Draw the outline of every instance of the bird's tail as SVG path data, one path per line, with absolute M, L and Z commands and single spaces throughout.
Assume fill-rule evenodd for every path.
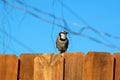
M 64 53 L 66 51 L 60 51 L 60 54 Z

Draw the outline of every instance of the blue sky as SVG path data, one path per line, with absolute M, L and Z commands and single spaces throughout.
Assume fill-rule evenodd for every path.
M 65 26 L 75 32 L 80 32 L 81 28 L 86 27 L 84 26 L 89 26 L 93 28 L 98 31 L 100 32 L 96 33 L 89 29 L 86 29 L 81 33 L 105 43 L 106 44 L 114 45 L 118 47 L 119 48 L 120 46 L 120 39 L 115 39 L 111 37 L 107 37 L 106 35 L 100 34 L 105 32 L 115 36 L 119 37 L 120 33 L 120 9 L 120 1 L 118 0 L 67 0 L 20 0 L 22 1 L 26 4 L 30 5 L 38 9 L 58 17 L 62 19 L 64 18 L 67 22 L 67 26 L 62 20 L 59 20 L 48 15 L 38 12 L 37 12 L 29 7 L 24 6 L 18 3 L 14 0 L 5 0 L 7 1 L 11 4 L 18 7 L 32 12 L 37 15 L 38 15 L 43 18 L 64 26 Z M 22 53 L 58 53 L 55 42 L 59 32 L 66 29 L 64 29 L 59 27 L 60 26 L 53 25 L 35 17 L 25 12 L 2 2 L 2 0 L 0 2 L 0 12 L 1 10 L 0 17 L 0 53 L 7 54 L 11 53 L 14 54 L 19 55 Z M 84 37 L 72 34 L 68 31 L 69 45 L 68 52 L 82 52 L 86 53 L 90 51 L 107 52 L 113 53 L 115 52 L 119 52 L 120 50 L 115 48 L 110 48 L 110 47 L 103 44 L 98 43 L 94 41 Z

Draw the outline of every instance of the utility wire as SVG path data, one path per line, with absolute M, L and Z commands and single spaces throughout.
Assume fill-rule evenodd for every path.
M 23 6 L 25 6 L 34 10 L 35 11 L 45 15 L 47 15 L 58 20 L 63 20 L 63 19 L 54 15 L 44 11 L 34 7 L 30 5 L 26 4 L 23 2 L 19 0 L 16 0 L 16 2 L 17 2 Z
M 18 53 L 17 51 L 8 46 L 6 47 L 13 52 Z M 0 41 L 0 44 L 2 44 L 4 43 Z M 1 36 L 0 39 L 2 39 Z
M 51 34 L 50 34 L 53 46 L 53 47 L 56 52 L 56 48 L 54 44 L 54 40 L 53 35 L 54 30 L 55 26 L 54 28 L 55 25 L 52 25 Z M 55 17 L 54 6 L 55 2 L 56 1 L 52 0 L 52 12 Z M 55 22 L 56 20 L 54 16 L 52 21 Z
M 28 10 L 26 10 L 17 6 L 13 5 L 13 4 L 8 2 L 7 0 L 6 3 L 10 6 L 19 10 L 23 12 L 25 12 L 35 17 L 36 18 L 40 19 L 41 20 L 50 24 L 55 25 L 64 29 L 70 33 L 75 35 L 79 35 L 78 36 L 86 38 L 96 42 L 100 44 L 104 45 L 108 47 L 113 48 L 120 50 L 120 47 L 118 47 L 114 45 L 106 43 L 103 42 L 90 36 L 83 34 L 79 33 L 81 32 L 76 32 L 66 27 L 61 25 L 61 24 L 56 23 L 44 18 L 40 17 L 39 15 L 35 14 L 32 12 Z
M 80 33 L 81 33 L 86 30 L 91 30 L 96 33 L 102 35 L 112 38 L 120 40 L 120 37 L 119 36 L 115 36 L 105 32 L 99 31 L 89 26 L 86 26 L 80 29 Z
M 26 4 L 23 2 L 19 0 L 16 0 L 16 2 L 17 2 L 23 6 L 33 9 L 33 10 L 42 14 L 47 15 L 51 17 L 56 20 L 62 21 L 64 24 L 65 25 L 67 26 L 67 21 L 63 18 L 58 17 L 55 15 L 44 11 L 30 5 Z M 52 4 L 53 6 L 54 4 L 54 0 Z
M 99 31 L 95 29 L 92 27 L 90 27 L 86 21 L 76 13 L 69 7 L 65 4 L 64 5 L 63 1 L 58 0 L 63 7 L 71 13 L 77 18 L 87 25 L 89 26 L 86 26 L 80 29 L 81 32 L 87 30 L 85 29 L 89 29 L 97 33 L 97 34 L 104 35 L 111 38 L 118 39 L 120 40 L 120 37 L 119 36 L 115 36 L 105 32 Z M 47 15 L 48 15 L 57 20 L 62 20 L 65 26 L 67 27 L 68 26 L 67 22 L 69 22 L 65 20 L 64 17 L 62 18 L 56 16 L 47 12 L 41 10 L 30 5 L 26 4 L 23 2 L 19 0 L 16 0 L 18 3 L 22 5 L 30 8 L 36 11 L 37 12 Z M 75 25 L 74 24 L 74 26 L 75 26 Z
M 13 36 L 8 34 L 7 32 L 0 28 L 0 31 L 6 35 L 8 37 L 14 41 L 21 46 L 28 50 L 32 52 L 33 52 L 35 51 L 23 43 L 14 38 Z M 2 0 L 4 4 L 6 4 L 10 6 L 12 6 L 12 4 L 5 0 Z M 20 8 L 19 8 L 19 9 L 23 10 Z M 14 8 L 15 8 L 15 7 L 14 6 Z
M 91 30 L 97 34 L 101 36 L 104 36 L 102 35 L 115 39 L 119 39 L 120 41 L 120 37 L 118 36 L 111 35 L 111 34 L 100 31 L 99 31 L 88 25 L 88 23 L 81 17 L 76 13 L 68 6 L 62 2 L 63 1 L 58 0 L 61 5 L 74 16 L 88 26 L 85 26 L 80 29 L 80 33 L 81 33 L 86 30 L 88 29 Z M 110 46 L 114 44 L 112 44 L 108 41 L 106 42 L 109 42 L 110 45 L 107 46 Z M 109 43 L 102 43 L 104 44 L 108 44 Z M 116 46 L 111 46 L 114 47 Z M 75 26 L 75 25 L 74 24 L 74 26 Z M 94 41 L 95 41 L 95 40 L 94 39 Z M 99 41 L 99 43 L 100 43 L 100 42 Z
M 108 37 L 120 40 L 120 37 L 119 36 L 115 36 L 105 32 L 99 31 L 88 25 L 88 23 L 81 17 L 76 13 L 68 6 L 62 2 L 63 1 L 58 0 L 63 7 L 72 14 L 74 15 L 72 16 L 74 16 L 78 19 L 80 20 L 88 26 L 86 26 L 80 29 L 80 32 L 82 32 L 88 29 L 92 30 L 93 31 L 98 34 L 107 36 Z
M 28 50 L 32 52 L 33 52 L 35 51 L 23 43 L 14 38 L 12 35 L 10 35 L 5 31 L 0 28 L 0 32 L 1 32 L 14 41 L 21 46 Z
M 68 11 L 72 14 L 78 19 L 80 20 L 84 23 L 88 25 L 88 23 L 81 17 L 76 13 L 69 7 L 61 1 L 59 0 L 57 1 Z

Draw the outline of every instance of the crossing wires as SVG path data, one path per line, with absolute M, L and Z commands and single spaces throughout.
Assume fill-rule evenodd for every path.
M 60 24 L 54 21 L 52 21 L 46 18 L 42 17 L 39 15 L 31 11 L 30 9 L 33 9 L 35 11 L 42 14 L 47 15 L 53 18 L 53 19 L 61 21 L 65 24 L 72 24 L 67 22 L 70 22 L 66 20 L 66 19 L 58 17 L 55 15 L 44 11 L 34 7 L 30 5 L 26 4 L 23 2 L 19 0 L 17 0 L 15 1 L 23 6 L 27 6 L 29 9 L 25 9 L 20 7 L 16 5 L 11 3 L 11 2 L 6 1 L 8 0 L 2 0 L 2 1 L 11 7 L 13 7 L 13 8 L 26 13 L 38 19 L 50 24 L 54 25 L 63 29 L 74 35 L 76 35 L 81 37 L 86 38 L 95 42 L 103 45 L 108 47 L 120 50 L 120 47 L 117 46 L 113 44 L 104 42 L 104 41 L 99 40 L 94 37 L 88 36 L 90 35 L 83 34 L 83 31 L 90 30 L 96 33 L 97 34 L 101 35 L 102 37 L 103 35 L 114 39 L 115 39 L 119 40 L 120 38 L 119 36 L 115 36 L 108 33 L 97 30 L 87 24 L 87 22 L 83 19 L 70 8 L 62 2 L 59 0 L 60 4 L 67 10 L 71 13 L 74 14 L 72 15 L 77 17 L 75 18 L 77 18 L 81 21 L 85 23 L 87 26 L 85 26 L 81 28 L 80 29 L 78 32 L 73 30 L 74 29 L 71 29 L 65 25 Z M 76 25 L 71 25 L 74 26 Z

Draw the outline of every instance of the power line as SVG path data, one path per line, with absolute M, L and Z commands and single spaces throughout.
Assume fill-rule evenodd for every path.
M 23 2 L 19 0 L 16 0 L 16 2 L 17 2 L 23 6 L 33 9 L 33 10 L 42 14 L 47 15 L 51 17 L 56 20 L 62 21 L 63 22 L 65 26 L 67 26 L 67 22 L 69 22 L 65 20 L 63 16 L 63 18 L 58 17 L 55 15 L 44 11 L 30 5 L 26 4 Z M 54 7 L 54 0 L 52 4 Z
M 51 38 L 54 50 L 56 51 L 56 46 L 54 45 L 54 41 L 53 34 L 55 27 L 54 26 L 56 25 L 52 25 L 52 27 L 51 31 L 52 29 L 51 34 Z M 55 18 L 56 17 L 55 13 L 54 9 L 55 7 L 55 0 L 53 0 L 52 3 L 52 13 L 54 14 L 49 14 L 55 16 L 55 17 L 52 17 L 53 18 L 53 22 L 57 21 L 56 20 Z
M 88 25 L 88 23 L 81 17 L 76 13 L 69 7 L 65 4 L 59 0 L 57 1 L 68 11 L 72 14 L 78 19 L 82 21 L 84 23 Z
M 86 26 L 80 29 L 80 33 L 81 33 L 86 30 L 91 30 L 96 33 L 102 35 L 112 38 L 120 40 L 120 37 L 119 36 L 115 36 L 105 32 L 99 31 L 89 26 Z
M 84 34 L 79 33 L 81 32 L 76 32 L 66 27 L 61 25 L 61 24 L 56 23 L 44 18 L 40 17 L 39 15 L 35 14 L 32 12 L 19 7 L 12 4 L 8 2 L 6 2 L 8 5 L 19 10 L 27 13 L 35 17 L 36 18 L 37 18 L 45 22 L 49 23 L 53 25 L 55 25 L 64 29 L 70 33 L 76 35 L 86 38 L 101 44 L 107 46 L 108 47 L 115 48 L 119 50 L 120 50 L 120 48 L 116 46 L 111 44 L 105 43 L 99 40 Z
M 108 37 L 120 40 L 120 37 L 119 36 L 115 36 L 105 32 L 99 31 L 90 26 L 89 25 L 85 20 L 76 13 L 68 6 L 59 0 L 58 0 L 63 7 L 72 14 L 74 15 L 72 16 L 74 16 L 78 19 L 80 20 L 88 26 L 86 26 L 80 29 L 80 32 L 82 32 L 88 29 L 92 30 L 93 31 L 98 34 L 107 36 Z
M 23 43 L 14 38 L 12 35 L 10 35 L 5 31 L 0 28 L 0 32 L 1 32 L 14 41 L 21 46 L 28 50 L 32 52 L 33 52 L 35 51 Z
M 16 53 L 18 53 L 16 50 L 11 48 L 12 47 L 7 46 L 7 50 L 8 49 Z M 0 44 L 2 44 L 4 43 L 0 41 Z M 0 39 L 2 39 L 1 36 Z
M 23 6 L 25 6 L 34 10 L 35 11 L 45 15 L 47 15 L 58 20 L 63 20 L 63 19 L 54 15 L 44 11 L 34 7 L 30 5 L 26 4 L 23 2 L 19 0 L 16 0 L 16 2 L 17 2 Z
M 11 35 L 6 32 L 6 31 L 1 28 L 0 27 L 0 31 L 4 34 L 9 38 L 11 39 L 19 45 L 28 50 L 32 52 L 34 52 L 34 50 L 23 43 L 16 39 Z M 2 0 L 4 4 L 8 5 L 6 0 Z

